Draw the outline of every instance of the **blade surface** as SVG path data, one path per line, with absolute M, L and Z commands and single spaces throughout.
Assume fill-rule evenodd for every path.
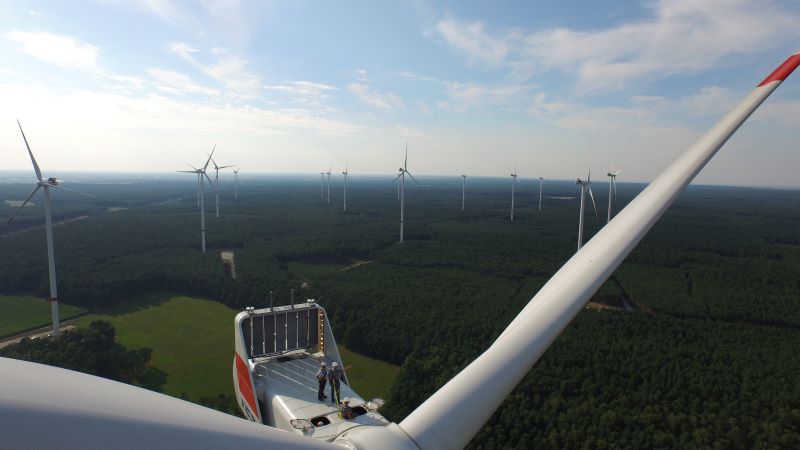
M 415 184 L 420 184 L 417 181 L 410 172 L 406 171 L 405 173 L 412 179 Z
M 27 198 L 11 217 L 6 223 L 6 225 L 10 224 L 26 205 L 36 193 L 41 186 L 37 185 L 35 188 Z
M 422 449 L 456 449 L 464 447 L 569 323 L 640 241 L 684 189 L 733 134 L 776 88 L 800 63 L 800 52 L 789 59 L 680 156 L 573 256 L 540 290 L 489 348 L 401 422 L 400 427 Z
M 207 161 L 203 167 L 203 171 L 205 171 L 207 169 L 208 165 L 212 158 L 215 150 L 216 145 L 214 145 L 213 149 L 212 147 L 212 152 L 210 153 Z
M 43 181 L 42 173 L 33 155 L 29 145 L 26 137 L 19 121 L 17 120 L 18 125 L 23 138 L 27 149 L 29 154 L 38 180 Z
M 591 189 L 591 185 L 588 185 L 588 190 L 591 200 L 593 204 L 594 210 L 597 218 L 598 217 L 599 219 L 599 216 L 596 205 L 593 195 L 593 193 Z
M 60 185 L 50 185 L 50 187 L 58 189 L 60 189 L 75 193 L 92 198 L 95 198 L 95 196 L 91 194 L 85 193 L 77 190 L 64 187 Z
M 402 175 L 402 173 L 398 174 L 396 178 L 393 181 L 393 183 L 397 181 Z
M 173 448 L 214 449 L 230 448 L 241 449 L 333 449 L 330 444 L 245 420 L 155 392 L 81 373 L 34 363 L 0 357 L 0 371 L 3 375 L 3 381 L 0 385 L 0 426 L 4 448 L 73 449 L 159 449 Z
M 203 174 L 209 182 L 213 188 L 214 184 L 210 178 L 207 173 L 203 172 Z

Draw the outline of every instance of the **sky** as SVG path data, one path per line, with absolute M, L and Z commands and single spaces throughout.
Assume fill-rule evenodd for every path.
M 45 176 L 60 171 L 173 171 L 203 164 L 213 146 L 218 164 L 238 164 L 246 172 L 297 173 L 342 172 L 346 161 L 350 174 L 396 174 L 408 145 L 408 170 L 415 175 L 457 175 L 508 176 L 515 168 L 521 178 L 570 179 L 585 175 L 589 167 L 599 178 L 611 167 L 624 169 L 617 181 L 649 182 L 790 55 L 800 50 L 800 1 L 734 0 L 463 1 L 388 0 L 376 1 L 268 1 L 77 0 L 0 2 L 0 169 L 31 169 L 16 121 L 20 121 Z M 697 183 L 800 187 L 795 173 L 800 165 L 800 73 L 788 79 L 699 175 Z

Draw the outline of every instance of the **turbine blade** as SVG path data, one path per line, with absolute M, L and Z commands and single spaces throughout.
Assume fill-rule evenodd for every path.
M 403 420 L 398 426 L 421 448 L 464 448 L 552 343 L 635 247 L 685 188 L 743 123 L 800 63 L 800 52 L 788 59 L 703 136 L 680 156 L 573 256 L 538 292 L 490 347 Z
M 43 181 L 42 173 L 33 155 L 29 145 L 26 137 L 18 120 L 17 121 L 18 125 L 23 138 L 30 157 L 38 180 Z
M 612 185 L 613 189 L 614 201 L 616 201 L 617 191 L 615 177 L 612 177 Z
M 207 161 L 203 167 L 203 171 L 205 171 L 207 169 L 208 165 L 212 158 L 215 150 L 216 145 L 214 145 L 213 149 L 212 147 L 212 152 L 210 153 Z
M 64 187 L 60 185 L 50 185 L 50 187 L 58 189 L 60 189 L 75 193 L 92 198 L 95 198 L 95 196 L 91 194 L 85 193 L 77 190 Z
M 599 216 L 595 201 L 593 195 L 591 188 L 591 185 L 588 185 L 588 191 L 593 204 L 594 210 L 597 218 L 599 218 Z
M 419 185 L 419 183 L 417 181 L 410 172 L 406 171 L 405 173 L 412 179 L 415 184 Z
M 404 169 L 407 169 L 407 152 L 408 142 L 406 142 L 405 152 Z
M 3 447 L 15 449 L 42 449 L 69 448 L 73 449 L 132 448 L 169 448 L 216 449 L 222 448 L 253 449 L 259 448 L 295 450 L 342 448 L 325 442 L 248 421 L 175 398 L 137 387 L 74 371 L 8 358 L 0 358 L 0 371 L 3 375 L 3 382 L 0 388 L 0 415 L 3 419 Z M 31 431 L 34 423 L 40 424 L 38 431 Z
M 195 173 L 195 174 L 198 172 L 194 171 L 177 171 L 175 172 L 182 173 Z
M 37 185 L 36 187 L 27 198 L 16 211 L 6 223 L 6 225 L 10 224 L 27 204 L 36 193 L 41 186 Z
M 213 188 L 214 184 L 213 182 L 210 178 L 206 172 L 202 172 L 203 176 L 204 175 L 211 185 Z
M 402 173 L 398 174 L 396 178 L 393 181 L 393 183 L 397 181 L 402 175 Z

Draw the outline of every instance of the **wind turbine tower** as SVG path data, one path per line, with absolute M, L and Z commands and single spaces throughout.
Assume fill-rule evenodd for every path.
M 462 176 L 462 201 L 461 210 L 464 211 L 465 209 L 465 191 L 466 181 L 467 175 L 463 173 L 462 172 L 461 178 Z
M 415 184 L 418 184 L 416 180 L 413 176 L 407 169 L 407 143 L 405 155 L 404 166 L 398 169 L 399 173 L 393 181 L 397 181 L 399 178 L 400 200 L 400 238 L 399 242 L 402 243 L 404 239 L 404 190 L 404 182 L 406 174 L 413 180 Z
M 324 170 L 320 172 L 321 177 L 320 190 L 320 198 L 324 198 L 324 178 L 325 174 Z
M 538 210 L 541 211 L 542 203 L 542 198 L 543 184 L 543 180 L 544 180 L 543 176 L 541 176 L 539 177 L 540 183 L 540 188 L 539 197 Z
M 343 199 L 343 211 L 346 212 L 347 189 L 347 179 L 348 175 L 347 160 L 346 162 L 346 167 L 344 171 L 342 173 L 344 177 Z
M 329 170 L 326 172 L 327 178 L 327 203 L 330 203 L 330 181 L 331 173 L 331 169 L 329 166 Z
M 226 166 L 218 166 L 216 162 L 212 158 L 212 163 L 214 164 L 215 174 L 215 182 L 213 186 L 214 188 L 215 194 L 216 214 L 216 218 L 219 218 L 219 179 L 218 175 L 220 169 L 234 167 L 230 165 Z
M 511 203 L 510 221 L 513 222 L 514 218 L 514 210 L 515 190 L 515 186 L 518 182 L 518 178 L 517 176 L 516 169 L 515 167 L 515 171 L 510 175 L 512 179 Z
M 585 196 L 587 189 L 593 204 L 596 216 L 599 217 L 591 188 L 590 173 L 590 169 L 587 174 L 587 181 L 584 181 L 579 178 L 576 180 L 576 184 L 581 186 L 580 211 L 579 219 L 578 242 L 578 251 L 582 247 L 583 239 L 584 212 Z
M 31 160 L 37 179 L 37 184 L 35 188 L 32 192 L 7 222 L 6 225 L 10 224 L 41 187 L 44 192 L 45 225 L 46 231 L 50 295 L 51 312 L 53 325 L 53 335 L 58 336 L 60 331 L 59 310 L 58 302 L 57 283 L 55 268 L 53 234 L 51 206 L 50 188 L 56 188 L 78 193 L 84 195 L 91 196 L 87 194 L 60 186 L 57 179 L 53 177 L 44 179 L 40 169 L 33 155 L 25 135 L 18 120 L 17 122 Z
M 240 170 L 240 168 L 233 169 L 235 181 L 235 200 L 238 200 L 238 174 Z
M 206 230 L 205 223 L 204 180 L 204 176 L 213 187 L 214 184 L 208 176 L 206 172 L 215 150 L 215 145 L 203 168 L 199 169 L 192 166 L 192 171 L 177 171 L 184 173 L 195 173 L 200 179 L 198 186 L 199 191 L 201 219 L 201 244 L 202 252 L 206 253 Z
M 610 177 L 609 192 L 609 197 L 608 208 L 607 223 L 611 221 L 612 215 L 612 188 L 613 190 L 613 203 L 616 204 L 616 195 L 617 191 L 616 186 L 616 177 L 623 171 L 620 169 L 613 173 L 613 164 L 612 166 L 612 170 L 606 174 Z

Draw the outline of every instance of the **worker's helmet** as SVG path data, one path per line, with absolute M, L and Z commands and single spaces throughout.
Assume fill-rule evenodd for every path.
M 333 362 L 332 367 L 334 368 L 338 367 L 338 363 L 337 362 Z
M 345 397 L 343 400 L 344 403 L 348 403 L 350 402 L 350 398 L 349 397 Z

